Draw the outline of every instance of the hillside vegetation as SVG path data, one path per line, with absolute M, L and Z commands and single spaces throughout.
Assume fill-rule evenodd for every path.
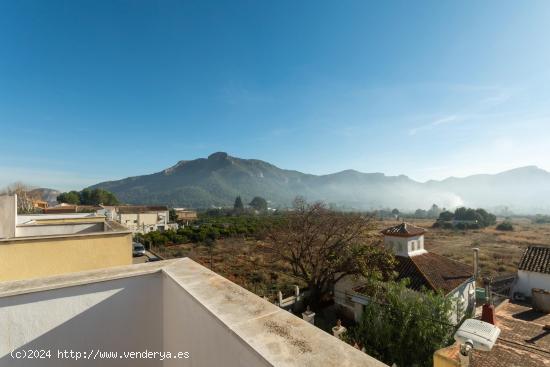
M 236 196 L 241 196 L 243 201 L 247 203 L 257 196 L 265 198 L 270 207 L 288 207 L 296 196 L 303 196 L 310 202 L 321 200 L 338 209 L 351 210 L 369 210 L 387 208 L 397 208 L 403 211 L 413 211 L 419 208 L 429 208 L 434 203 L 443 208 L 469 207 L 484 208 L 493 212 L 510 210 L 517 213 L 550 213 L 550 173 L 535 167 L 525 167 L 493 175 L 477 175 L 464 178 L 452 178 L 440 181 L 417 182 L 406 176 L 387 176 L 381 173 L 363 173 L 352 170 L 318 176 L 279 168 L 262 160 L 236 158 L 219 151 L 206 158 L 178 162 L 175 166 L 153 174 L 100 183 L 91 187 L 109 190 L 122 202 L 134 204 L 159 204 L 197 208 L 232 207 Z

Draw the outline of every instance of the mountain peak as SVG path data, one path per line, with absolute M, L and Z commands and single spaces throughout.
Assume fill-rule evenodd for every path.
M 206 208 L 232 205 L 235 197 L 239 195 L 247 200 L 259 195 L 271 201 L 273 206 L 287 207 L 296 196 L 303 196 L 311 201 L 322 200 L 348 209 L 369 210 L 391 207 L 411 211 L 421 208 L 428 208 L 434 203 L 441 207 L 452 208 L 462 205 L 491 209 L 504 206 L 518 212 L 533 213 L 537 212 L 544 213 L 550 212 L 550 204 L 546 198 L 550 197 L 550 173 L 534 166 L 522 167 L 496 174 L 487 174 L 419 183 L 403 175 L 387 176 L 382 173 L 362 173 L 351 169 L 332 174 L 316 175 L 281 169 L 267 162 L 254 159 L 243 159 L 232 156 L 225 152 L 214 152 L 207 157 L 180 161 L 170 168 L 154 174 L 101 183 L 94 186 L 113 191 L 122 202 L 141 204 L 164 204 L 175 206 Z
M 535 175 L 546 176 L 550 174 L 549 172 L 534 165 L 529 165 L 531 166 L 525 166 L 512 169 L 502 172 L 497 175 L 501 176 L 520 175 Z
M 228 158 L 228 154 L 225 152 L 215 152 L 208 156 L 208 160 L 223 160 Z

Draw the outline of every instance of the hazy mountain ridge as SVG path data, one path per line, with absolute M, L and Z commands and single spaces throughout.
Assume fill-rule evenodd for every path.
M 382 173 L 362 173 L 351 169 L 327 175 L 314 175 L 279 168 L 267 162 L 254 159 L 240 159 L 218 151 L 207 158 L 180 161 L 173 166 L 156 173 L 100 183 L 93 186 L 103 188 L 115 193 L 120 200 L 130 203 L 157 204 L 194 207 L 231 206 L 236 195 L 241 195 L 246 202 L 258 195 L 266 198 L 272 207 L 287 207 L 298 194 L 310 200 L 321 200 L 344 208 L 365 210 L 370 209 L 396 207 L 402 210 L 411 210 L 430 207 L 434 202 L 441 207 L 451 208 L 462 205 L 492 209 L 507 207 L 516 213 L 550 213 L 550 173 L 533 166 L 524 167 L 492 175 L 488 174 L 474 175 L 462 178 L 451 177 L 440 181 L 417 182 L 404 175 L 396 176 L 387 176 Z

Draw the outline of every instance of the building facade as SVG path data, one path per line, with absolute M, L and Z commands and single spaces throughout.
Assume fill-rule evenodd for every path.
M 17 196 L 0 196 L 0 281 L 26 279 L 132 264 L 131 231 L 115 222 L 108 221 L 102 216 L 98 216 L 94 213 L 23 215 L 17 215 Z
M 455 306 L 449 318 L 454 323 L 458 323 L 463 317 L 472 313 L 475 309 L 475 279 L 472 267 L 467 265 L 430 252 L 425 249 L 424 240 L 425 229 L 406 223 L 383 230 L 385 248 L 394 254 L 396 259 L 396 266 L 397 280 L 408 279 L 410 289 L 417 291 L 429 290 L 443 293 L 447 297 L 455 300 Z M 357 321 L 361 318 L 363 307 L 368 301 L 368 296 L 361 293 L 361 286 L 365 283 L 360 279 L 356 279 L 352 277 L 346 277 L 335 285 L 335 302 L 347 309 L 349 314 Z
M 169 209 L 165 206 L 154 206 L 122 205 L 120 206 L 102 206 L 95 212 L 98 214 L 103 215 L 109 219 L 117 222 L 123 225 L 134 233 L 147 233 L 153 231 L 163 231 L 167 229 L 177 229 L 177 225 L 169 222 Z
M 529 246 L 525 251 L 519 264 L 516 282 L 513 288 L 513 295 L 524 297 L 532 297 L 532 290 L 536 288 L 550 291 L 550 246 Z

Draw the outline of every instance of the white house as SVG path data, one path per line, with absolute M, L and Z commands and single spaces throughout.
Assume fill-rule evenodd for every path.
M 122 224 L 135 233 L 146 233 L 157 230 L 161 231 L 172 228 L 169 222 L 169 209 L 165 206 L 148 206 L 126 205 L 122 205 L 120 206 L 100 206 L 102 208 L 96 211 L 98 214 L 105 215 L 108 219 L 116 221 Z
M 532 297 L 532 288 L 536 288 L 550 291 L 550 246 L 529 246 L 525 251 L 521 259 L 518 269 L 517 279 L 513 289 L 513 294 L 516 295 L 520 294 L 526 297 Z
M 386 248 L 394 253 L 397 263 L 395 269 L 397 273 L 397 280 L 408 278 L 410 282 L 409 288 L 416 291 L 428 290 L 441 291 L 448 297 L 456 300 L 456 307 L 451 316 L 451 321 L 456 322 L 460 321 L 461 317 L 475 310 L 475 280 L 473 267 L 427 251 L 424 246 L 424 239 L 425 229 L 404 222 L 404 223 L 386 229 L 381 232 L 384 236 L 384 244 Z M 357 280 L 350 277 L 346 277 L 335 285 L 335 302 L 348 309 L 353 315 L 356 320 L 360 319 L 364 306 L 368 301 L 368 297 L 361 293 L 362 280 Z

